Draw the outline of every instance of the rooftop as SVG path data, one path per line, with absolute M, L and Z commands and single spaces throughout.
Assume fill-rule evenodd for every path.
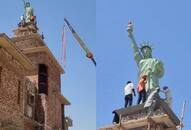
M 174 128 L 172 129 L 176 128 L 176 126 L 180 125 L 180 121 L 177 116 L 176 116 L 172 110 L 162 99 L 158 100 L 153 109 L 153 111 L 151 115 L 149 115 L 150 110 L 151 111 L 150 107 L 148 107 L 144 108 L 144 104 L 136 105 L 131 107 L 118 109 L 113 111 L 113 113 L 115 113 L 119 116 L 120 120 L 119 124 L 115 124 L 98 129 L 100 130 L 117 130 L 120 128 L 126 129 L 128 130 L 136 128 L 139 128 L 147 126 L 149 122 L 151 122 L 155 124 L 159 124 L 163 126 L 165 130 L 167 129 Z

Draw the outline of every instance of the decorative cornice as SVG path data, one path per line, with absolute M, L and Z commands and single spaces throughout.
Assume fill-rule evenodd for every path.
M 2 33 L 1 35 L 0 33 L 0 45 L 3 49 L 4 47 L 8 53 L 12 55 L 14 59 L 15 59 L 22 65 L 23 65 L 24 68 L 28 71 L 34 70 L 35 68 L 31 61 L 18 49 L 17 49 L 11 41 L 6 34 Z
M 45 44 L 41 36 L 37 33 L 33 34 L 27 35 L 24 36 L 16 37 L 11 38 L 11 41 L 16 42 L 22 41 L 25 40 L 34 39 L 38 41 L 43 47 Z

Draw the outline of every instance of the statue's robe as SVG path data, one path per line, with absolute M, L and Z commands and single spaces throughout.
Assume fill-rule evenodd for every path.
M 26 7 L 26 21 L 24 22 L 29 23 L 31 18 L 33 15 L 33 8 L 31 7 Z
M 147 75 L 147 81 L 145 87 L 147 94 L 148 94 L 155 90 L 160 88 L 159 85 L 159 78 L 161 78 L 163 76 L 164 72 L 163 63 L 160 61 L 154 58 L 148 58 L 146 59 L 141 59 L 139 63 L 139 78 L 143 76 L 143 75 Z

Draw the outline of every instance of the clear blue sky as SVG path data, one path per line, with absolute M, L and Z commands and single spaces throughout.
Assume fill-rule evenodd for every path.
M 68 29 L 67 29 L 66 33 L 67 37 L 66 39 L 67 43 L 67 64 L 65 69 L 66 73 L 62 77 L 62 91 L 65 97 L 71 102 L 71 106 L 66 107 L 66 116 L 70 116 L 73 120 L 74 125 L 70 130 L 91 130 L 96 129 L 96 79 L 96 75 L 95 68 L 91 61 L 86 58 L 84 53 L 72 36 Z M 96 17 L 95 6 L 96 8 L 95 0 L 82 0 L 78 1 L 74 0 L 53 0 L 49 1 L 29 0 L 34 9 L 34 12 L 37 17 L 37 20 L 40 31 L 39 32 L 43 32 L 45 37 L 45 41 L 50 49 L 59 61 L 60 60 L 61 54 L 61 33 L 64 20 L 66 16 L 76 30 L 87 43 L 89 48 L 94 52 L 94 49 L 96 45 L 96 38 L 95 22 Z M 0 32 L 5 32 L 9 37 L 13 36 L 12 30 L 17 27 L 20 17 L 24 13 L 22 0 L 5 0 L 1 1 L 0 14 Z
M 111 123 L 113 118 L 112 112 L 113 110 L 124 106 L 124 100 L 123 89 L 125 84 L 128 80 L 132 80 L 137 85 L 137 74 L 138 70 L 134 60 L 131 45 L 127 35 L 126 29 L 128 21 L 131 20 L 134 22 L 134 32 L 137 42 L 141 43 L 144 41 L 149 41 L 153 46 L 153 57 L 160 59 L 164 63 L 165 69 L 165 74 L 160 83 L 162 86 L 166 85 L 171 88 L 174 100 L 173 105 L 173 109 L 177 116 L 180 116 L 181 109 L 183 100 L 186 99 L 187 101 L 186 111 L 184 121 L 185 126 L 184 130 L 191 130 L 191 125 L 190 121 L 191 115 L 191 106 L 190 102 L 191 96 L 190 92 L 191 90 L 190 86 L 191 62 L 190 54 L 191 56 L 191 16 L 190 18 L 191 7 L 190 9 L 191 1 L 187 0 L 157 0 L 159 1 L 147 0 L 142 1 L 138 0 L 96 0 L 96 11 L 97 15 L 96 20 L 96 43 L 97 41 L 96 52 L 98 66 L 96 70 L 97 80 L 97 98 L 96 103 L 97 119 L 96 123 L 97 129 Z M 137 99 L 135 98 L 134 105 Z
M 68 46 L 67 51 L 67 64 L 65 69 L 66 73 L 62 77 L 62 93 L 71 101 L 72 105 L 66 108 L 66 115 L 69 115 L 74 121 L 74 126 L 70 130 L 93 130 L 111 123 L 113 116 L 111 112 L 116 108 L 120 108 L 124 106 L 124 101 L 123 88 L 127 80 L 132 80 L 136 85 L 137 81 L 137 68 L 133 58 L 132 51 L 126 30 L 127 22 L 131 19 L 134 23 L 134 33 L 138 43 L 145 41 L 150 41 L 154 48 L 153 52 L 153 56 L 163 61 L 165 68 L 165 74 L 161 81 L 161 86 L 167 85 L 171 87 L 172 93 L 174 98 L 173 109 L 179 117 L 183 99 L 187 100 L 186 112 L 184 122 L 185 126 L 185 130 L 191 130 L 190 118 L 191 112 L 189 111 L 191 108 L 190 101 L 191 97 L 190 92 L 189 79 L 191 71 L 191 60 L 189 55 L 191 55 L 191 44 L 190 33 L 191 27 L 190 8 L 191 2 L 188 0 L 165 0 L 155 1 L 151 0 L 143 1 L 134 0 L 132 1 L 128 0 L 124 1 L 120 0 L 117 1 L 113 0 L 82 0 L 78 1 L 74 0 L 66 0 L 48 1 L 30 0 L 31 3 L 37 16 L 38 24 L 40 32 L 44 32 L 45 37 L 45 41 L 58 60 L 61 56 L 61 29 L 63 25 L 63 19 L 66 15 L 76 30 L 87 43 L 90 49 L 95 53 L 95 57 L 98 63 L 96 70 L 90 61 L 86 59 L 85 55 L 68 30 L 67 31 L 67 39 Z M 23 7 L 22 0 L 7 0 L 1 2 L 0 15 L 0 32 L 5 32 L 9 37 L 14 34 L 10 31 L 17 26 L 20 17 L 23 13 Z

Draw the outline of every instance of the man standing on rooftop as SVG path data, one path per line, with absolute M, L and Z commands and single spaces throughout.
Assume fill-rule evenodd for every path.
M 133 93 L 135 97 L 136 96 L 133 83 L 130 81 L 128 81 L 124 89 L 125 95 L 125 109 L 127 106 L 131 106 L 133 101 Z

